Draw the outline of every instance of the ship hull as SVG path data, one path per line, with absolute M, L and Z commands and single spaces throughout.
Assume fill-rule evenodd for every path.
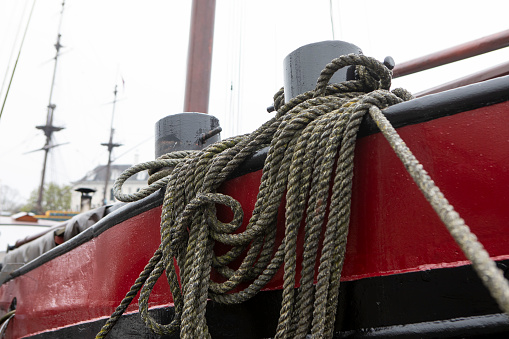
M 489 295 L 456 244 L 395 155 L 381 133 L 367 119 L 363 124 L 356 147 L 350 226 L 336 322 L 335 337 L 446 337 L 491 336 L 509 332 L 509 322 Z M 163 192 L 158 193 L 116 210 L 76 237 L 48 252 L 11 274 L 11 278 L 0 286 L 0 312 L 5 313 L 16 304 L 16 314 L 7 327 L 5 338 L 46 338 L 93 337 L 125 295 L 160 243 L 159 225 Z M 504 272 L 509 265 L 509 214 L 506 201 L 509 181 L 509 77 L 491 81 L 393 106 L 384 112 L 435 182 Z M 210 303 L 206 312 L 212 337 L 269 337 L 274 335 L 280 307 L 283 271 L 282 268 L 255 298 L 242 305 L 227 306 Z M 254 205 L 266 149 L 262 150 L 245 164 L 236 175 L 221 186 L 220 191 L 238 200 L 244 209 L 246 224 Z M 152 337 L 137 314 L 137 297 L 110 334 L 111 338 Z M 148 305 L 162 322 L 170 322 L 173 313 L 171 293 L 163 276 L 156 284 Z M 282 229 L 284 213 L 279 213 L 278 227 Z

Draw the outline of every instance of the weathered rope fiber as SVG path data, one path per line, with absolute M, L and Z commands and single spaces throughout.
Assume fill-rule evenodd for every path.
M 388 139 L 416 182 L 442 219 L 500 305 L 508 313 L 509 286 L 463 222 L 441 194 L 380 111 L 384 108 L 411 98 L 409 93 L 399 88 L 389 93 L 391 72 L 380 62 L 366 56 L 347 55 L 333 60 L 322 72 L 315 89 L 284 103 L 282 90 L 275 95 L 274 104 L 277 115 L 252 133 L 228 139 L 186 156 L 171 153 L 162 159 L 136 166 L 122 174 L 114 188 L 118 200 L 135 201 L 166 185 L 161 222 L 161 245 L 122 302 L 96 337 L 104 338 L 138 292 L 140 313 L 147 326 L 156 334 L 171 334 L 180 329 L 180 338 L 210 338 L 205 316 L 207 299 L 226 304 L 240 303 L 255 295 L 269 282 L 280 267 L 284 266 L 283 299 L 275 338 L 305 338 L 310 332 L 313 338 L 332 338 L 349 221 L 355 139 L 363 116 L 369 113 Z M 238 232 L 244 216 L 240 204 L 232 198 L 216 192 L 220 184 L 249 156 L 258 150 L 269 145 L 256 204 L 245 230 Z M 148 313 L 148 299 L 155 282 L 165 272 L 174 299 L 175 317 L 169 325 L 158 324 Z M 150 187 L 134 195 L 120 195 L 122 183 L 137 172 L 147 169 L 152 173 L 162 168 L 166 172 L 152 175 Z M 359 79 L 331 85 L 327 85 L 335 71 L 355 64 Z M 276 240 L 276 224 L 277 212 L 283 197 L 286 197 L 284 240 L 280 245 Z M 301 278 L 296 290 L 297 235 L 302 227 L 304 232 Z M 228 223 L 221 222 L 216 218 L 215 204 L 228 206 L 233 212 L 233 219 Z M 217 256 L 212 249 L 217 242 L 232 248 L 225 254 Z M 226 279 L 221 283 L 210 280 L 212 267 Z M 235 270 L 227 265 L 241 257 L 241 265 Z M 313 285 L 316 260 L 319 256 L 317 283 Z M 176 274 L 175 259 L 180 270 L 180 282 Z M 322 249 L 318 250 L 320 236 L 324 238 Z M 248 286 L 236 291 L 240 283 Z

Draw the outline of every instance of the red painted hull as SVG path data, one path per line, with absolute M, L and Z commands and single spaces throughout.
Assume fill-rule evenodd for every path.
M 122 299 L 160 243 L 159 224 L 161 208 L 156 207 L 120 223 L 74 249 L 55 258 L 0 286 L 0 311 L 5 312 L 15 297 L 17 301 L 16 315 L 9 325 L 6 338 L 26 337 L 109 316 Z M 342 280 L 346 281 L 447 267 L 456 267 L 468 264 L 464 256 L 391 149 L 382 135 L 378 133 L 357 140 L 350 229 Z M 500 236 L 509 233 L 509 215 L 506 198 L 509 188 L 509 101 L 441 118 L 399 128 L 399 133 L 448 199 L 465 220 L 493 258 L 498 260 L 509 259 L 509 238 Z M 250 217 L 261 175 L 261 170 L 230 180 L 220 190 L 240 201 L 245 211 L 245 221 Z M 149 302 L 153 307 L 171 304 L 172 300 L 164 277 L 157 284 Z M 282 269 L 267 286 L 266 290 L 280 289 L 282 285 Z M 127 311 L 136 311 L 138 304 L 136 299 Z

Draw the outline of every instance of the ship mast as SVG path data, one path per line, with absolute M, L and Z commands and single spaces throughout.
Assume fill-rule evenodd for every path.
M 60 33 L 65 3 L 65 0 L 62 3 L 62 7 L 58 29 L 57 42 L 54 44 L 56 51 L 53 74 L 49 98 L 49 102 L 47 108 L 47 116 L 45 125 L 36 126 L 37 129 L 43 130 L 46 137 L 46 142 L 42 149 L 44 152 L 44 156 L 40 187 L 39 187 L 37 204 L 36 208 L 38 213 L 42 215 L 43 211 L 42 204 L 46 171 L 48 155 L 50 150 L 59 145 L 52 145 L 52 134 L 63 129 L 63 127 L 58 127 L 53 125 L 54 109 L 55 111 L 56 105 L 52 101 L 53 91 L 54 87 L 59 54 L 60 49 L 62 46 L 60 43 L 61 35 Z
M 184 107 L 184 112 L 195 112 L 208 113 L 208 108 L 210 87 L 211 67 L 214 27 L 215 9 L 216 0 L 193 0 L 192 9 L 190 34 L 188 51 L 187 74 Z
M 117 98 L 117 85 L 115 85 L 114 94 L 113 106 L 111 119 L 110 130 L 110 135 L 108 143 L 101 143 L 102 146 L 106 146 L 108 149 L 108 161 L 106 167 L 106 171 L 105 182 L 103 192 L 103 205 L 107 205 L 107 191 L 111 170 L 112 156 L 112 152 L 114 148 L 122 145 L 123 144 L 113 143 L 114 127 L 113 129 L 114 116 Z
M 169 115 L 159 120 L 156 124 L 155 156 L 159 157 L 169 152 L 187 150 L 200 150 L 214 142 L 219 141 L 221 129 L 218 119 L 211 115 L 207 115 L 208 111 L 211 71 L 213 36 L 214 32 L 215 0 L 193 0 L 191 13 L 186 82 L 185 89 L 185 96 L 183 108 L 183 113 Z

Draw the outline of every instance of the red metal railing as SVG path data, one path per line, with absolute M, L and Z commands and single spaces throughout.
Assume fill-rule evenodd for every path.
M 466 43 L 444 50 L 434 53 L 409 61 L 396 65 L 393 71 L 393 78 L 415 73 L 453 62 L 465 59 L 509 46 L 509 30 L 494 34 Z
M 475 56 L 489 52 L 509 46 L 509 29 L 501 32 L 450 48 L 402 63 L 396 66 L 393 71 L 393 78 L 411 74 Z M 498 77 L 509 74 L 509 63 L 504 63 L 494 67 L 449 82 L 429 89 L 416 94 L 415 96 L 418 97 L 482 81 Z
M 455 88 L 471 84 L 476 83 L 495 78 L 506 75 L 509 75 L 509 62 L 505 62 L 496 66 L 481 71 L 446 83 L 423 91 L 413 95 L 416 97 L 419 97 L 430 94 L 436 93 Z

